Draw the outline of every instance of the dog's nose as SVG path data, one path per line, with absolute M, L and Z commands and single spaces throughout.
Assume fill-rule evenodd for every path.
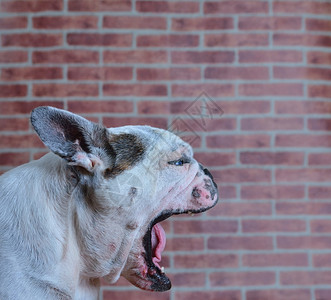
M 217 185 L 214 180 L 212 175 L 208 169 L 203 166 L 204 165 L 199 164 L 200 170 L 204 172 L 203 173 L 209 177 L 211 179 L 204 179 L 205 183 L 205 186 L 204 186 L 210 193 L 213 200 L 215 199 L 218 199 L 218 189 Z M 216 198 L 215 197 L 216 194 Z
M 203 166 L 203 165 L 199 163 L 199 166 L 200 168 L 204 173 L 206 175 L 211 179 L 213 183 L 217 190 L 217 185 L 214 180 L 212 175 L 208 169 Z

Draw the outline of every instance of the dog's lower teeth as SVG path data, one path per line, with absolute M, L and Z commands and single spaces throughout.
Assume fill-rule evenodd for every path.
M 161 273 L 164 273 L 165 271 L 164 267 L 161 267 Z

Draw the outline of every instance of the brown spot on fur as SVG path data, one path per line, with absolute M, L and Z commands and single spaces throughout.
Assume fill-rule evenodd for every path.
M 132 222 L 134 221 L 130 222 L 126 225 L 127 229 L 132 230 L 136 229 L 137 227 L 138 229 L 138 223 L 136 222 Z
M 131 168 L 143 158 L 145 150 L 144 146 L 140 139 L 136 136 L 132 134 L 122 133 L 124 134 L 111 135 L 109 139 L 109 143 L 114 151 L 115 157 L 114 163 L 112 167 L 108 168 L 105 173 L 105 177 L 114 177 L 123 172 Z

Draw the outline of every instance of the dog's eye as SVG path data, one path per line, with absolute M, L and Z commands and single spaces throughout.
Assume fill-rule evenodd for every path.
M 167 162 L 169 163 L 167 164 L 178 166 L 182 166 L 186 163 L 189 163 L 189 160 L 182 158 L 174 161 Z

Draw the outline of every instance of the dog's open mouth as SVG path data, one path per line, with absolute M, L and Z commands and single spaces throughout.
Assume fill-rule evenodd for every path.
M 163 228 L 159 222 L 163 221 L 173 214 L 168 212 L 161 215 L 152 221 L 143 239 L 143 244 L 145 251 L 145 260 L 148 268 L 146 276 L 151 283 L 150 289 L 156 291 L 168 291 L 171 287 L 171 282 L 164 272 L 164 268 L 160 266 L 160 264 L 162 257 L 162 253 L 165 247 L 166 243 L 166 236 Z

